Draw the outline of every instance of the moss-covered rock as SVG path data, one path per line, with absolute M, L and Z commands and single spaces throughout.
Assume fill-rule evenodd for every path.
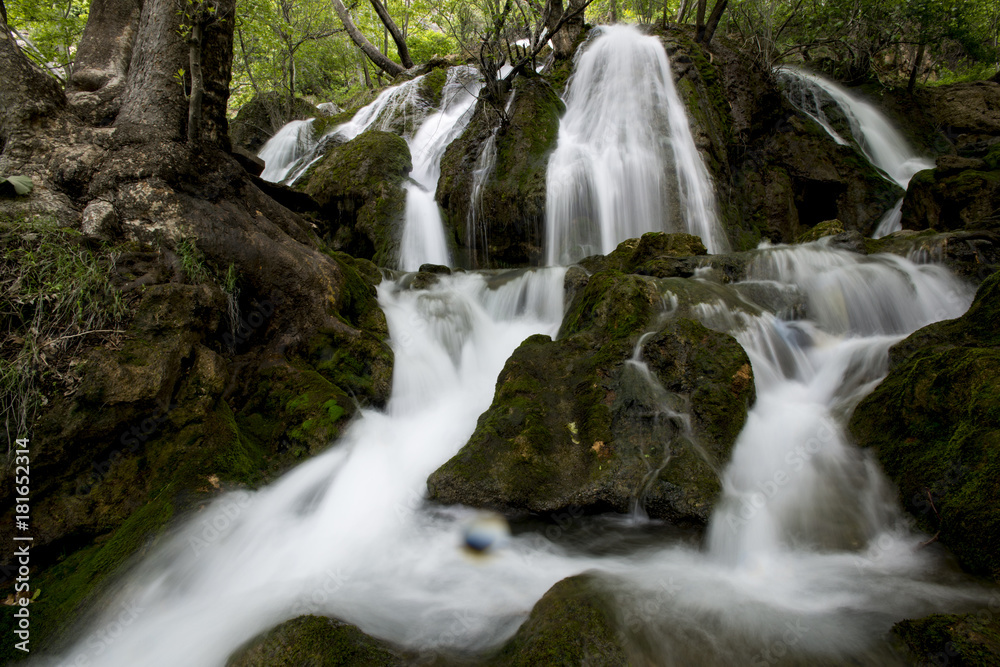
M 442 159 L 437 198 L 445 212 L 445 221 L 461 253 L 467 256 L 469 265 L 501 267 L 540 263 L 545 219 L 546 177 L 548 158 L 556 144 L 559 122 L 564 106 L 549 84 L 539 76 L 519 76 L 515 81 L 513 92 L 514 98 L 505 123 L 501 123 L 497 111 L 484 100 L 479 103 L 465 133 L 450 145 Z M 474 172 L 481 166 L 480 156 L 489 144 L 495 149 L 495 163 L 482 184 L 475 212 L 478 228 L 469 230 Z
M 953 665 L 957 667 L 983 667 L 1000 664 L 1000 621 L 995 610 L 987 611 L 977 614 L 951 615 L 934 615 L 919 619 L 902 621 L 893 626 L 892 632 L 908 649 L 919 664 Z
M 974 169 L 949 167 L 947 163 L 934 169 L 918 172 L 911 181 L 904 200 L 901 223 L 904 229 L 918 230 L 933 229 L 944 231 L 1000 230 L 1000 170 L 985 171 L 986 161 L 978 160 L 984 169 Z
M 932 230 L 917 232 L 910 230 L 903 230 L 879 239 L 864 239 L 866 254 L 889 253 L 942 263 L 957 274 L 977 284 L 983 281 L 1000 268 L 1000 233 L 988 231 L 938 233 Z
M 407 664 L 401 653 L 386 643 L 370 637 L 354 626 L 331 618 L 315 616 L 302 616 L 286 622 L 258 636 L 236 651 L 226 662 L 227 667 L 391 667 Z
M 873 447 L 881 464 L 898 488 L 903 505 L 914 515 L 920 528 L 939 537 L 941 542 L 951 549 L 966 570 L 1000 577 L 1000 559 L 995 546 L 1000 543 L 1000 512 L 994 499 L 1000 494 L 1000 335 L 996 326 L 1000 318 L 1000 274 L 995 274 L 982 284 L 969 311 L 959 319 L 933 324 L 918 331 L 891 349 L 890 373 L 875 391 L 859 404 L 849 426 L 862 447 Z
M 843 223 L 839 220 L 830 220 L 819 223 L 809 230 L 798 237 L 796 243 L 806 243 L 818 240 L 830 236 L 834 236 L 845 232 Z
M 494 658 L 487 664 L 516 667 L 597 665 L 608 666 L 630 664 L 626 651 L 622 645 L 611 597 L 600 590 L 595 575 L 582 574 L 564 579 L 556 584 L 537 602 L 528 618 Z
M 680 316 L 663 323 L 657 321 L 661 308 L 660 286 L 649 278 L 606 271 L 594 274 L 572 300 L 556 342 L 543 335 L 529 337 L 512 355 L 499 377 L 493 405 L 482 416 L 467 445 L 427 480 L 431 499 L 508 511 L 554 512 L 571 506 L 625 512 L 641 501 L 651 516 L 681 523 L 705 523 L 720 487 L 715 471 L 724 464 L 755 395 L 749 360 L 734 339 Z M 658 331 L 640 347 L 649 371 L 629 360 L 639 336 L 647 331 Z
M 321 235 L 335 248 L 357 257 L 373 260 L 377 265 L 393 267 L 397 260 L 406 196 L 403 186 L 412 167 L 409 149 L 405 141 L 399 135 L 370 129 L 351 141 L 331 148 L 307 178 L 303 178 L 296 187 L 312 197 L 323 209 L 327 221 L 320 230 Z

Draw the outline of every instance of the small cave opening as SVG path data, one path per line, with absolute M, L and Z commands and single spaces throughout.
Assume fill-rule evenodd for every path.
M 795 188 L 795 206 L 797 210 L 800 226 L 810 228 L 821 222 L 839 218 L 838 200 L 847 188 L 843 183 L 823 181 L 804 181 L 797 184 Z

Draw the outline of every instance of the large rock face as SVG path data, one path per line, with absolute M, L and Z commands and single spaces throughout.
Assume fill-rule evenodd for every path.
M 680 296 L 678 310 L 665 323 L 657 321 L 662 307 L 661 285 L 654 279 L 612 271 L 595 272 L 577 291 L 555 342 L 543 335 L 530 337 L 516 350 L 499 376 L 493 405 L 482 416 L 469 444 L 428 479 L 431 499 L 508 511 L 553 512 L 573 506 L 627 512 L 640 502 L 651 516 L 681 523 L 705 523 L 720 488 L 715 471 L 724 465 L 755 395 L 750 360 L 735 340 L 686 317 L 692 303 L 706 298 L 687 291 L 689 281 L 668 280 L 670 292 Z M 655 332 L 641 341 L 640 352 L 645 365 L 630 360 L 640 334 Z
M 518 77 L 512 93 L 514 97 L 505 122 L 500 122 L 498 111 L 484 101 L 480 102 L 464 134 L 449 146 L 441 161 L 441 175 L 436 195 L 445 213 L 445 223 L 461 254 L 467 257 L 469 265 L 480 267 L 538 264 L 541 260 L 545 218 L 547 164 L 549 155 L 555 148 L 563 105 L 551 86 L 542 77 Z M 495 161 L 474 197 L 474 174 L 485 166 L 483 152 L 495 151 Z M 470 215 L 474 215 L 478 227 L 470 229 Z
M 854 147 L 840 146 L 813 121 L 793 108 L 781 93 L 771 75 L 746 58 L 740 50 L 720 37 L 707 47 L 693 42 L 685 29 L 670 29 L 661 34 L 676 77 L 678 91 L 686 104 L 695 141 L 715 180 L 720 217 L 735 250 L 753 249 L 762 239 L 789 244 L 820 222 L 839 218 L 847 230 L 855 230 L 868 237 L 881 217 L 902 194 L 902 190 L 879 174 Z
M 976 81 L 945 86 L 920 88 L 915 95 L 917 101 L 935 121 L 940 130 L 955 146 L 961 152 L 977 150 L 983 142 L 989 142 L 1000 135 L 1000 83 L 993 81 Z
M 914 515 L 920 528 L 935 535 L 954 552 L 966 569 L 978 573 L 1000 576 L 1000 559 L 995 546 L 1000 543 L 1000 513 L 995 500 L 1000 492 L 1000 335 L 996 326 L 1000 318 L 1000 274 L 995 274 L 981 285 L 971 309 L 960 319 L 929 325 L 891 349 L 891 371 L 878 388 L 858 405 L 849 425 L 861 446 L 874 448 L 883 468 L 898 487 L 903 505 Z
M 406 194 L 403 185 L 412 167 L 410 152 L 405 140 L 398 135 L 377 130 L 368 130 L 349 142 L 331 148 L 315 168 L 296 187 L 312 197 L 323 209 L 325 221 L 319 233 L 335 248 L 361 258 L 370 259 L 382 266 L 394 266 L 398 258 L 398 250 L 406 201 Z

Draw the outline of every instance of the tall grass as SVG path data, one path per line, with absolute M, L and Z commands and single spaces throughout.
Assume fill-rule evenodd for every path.
M 106 246 L 89 247 L 77 231 L 59 227 L 53 220 L 0 218 L 0 431 L 7 436 L 7 456 L 15 438 L 27 436 L 39 408 L 48 403 L 46 391 L 55 387 L 64 388 L 74 380 L 66 362 L 81 346 L 101 341 L 118 334 L 127 312 L 126 303 L 110 279 L 117 254 Z

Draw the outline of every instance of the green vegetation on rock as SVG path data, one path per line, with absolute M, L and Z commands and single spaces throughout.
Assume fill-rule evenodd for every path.
M 1000 272 L 983 283 L 970 310 L 961 318 L 924 327 L 891 349 L 891 372 L 874 392 L 860 403 L 851 419 L 851 429 L 861 446 L 873 448 L 883 468 L 899 489 L 902 504 L 913 514 L 919 527 L 940 539 L 969 571 L 995 577 L 1000 576 L 1000 558 L 995 547 L 1000 541 L 1000 512 L 994 499 L 1000 494 L 1000 336 L 995 325 L 1000 319 Z
M 394 667 L 408 664 L 401 654 L 387 644 L 367 635 L 354 626 L 331 618 L 308 615 L 290 620 L 258 636 L 236 651 L 226 662 L 226 667 L 301 667 L 307 665 L 311 667 Z
M 393 267 L 397 261 L 406 197 L 402 186 L 412 166 L 409 149 L 404 139 L 395 134 L 370 129 L 349 142 L 331 148 L 307 178 L 303 178 L 296 187 L 315 199 L 323 209 L 328 224 L 320 229 L 321 236 L 335 248 L 357 257 L 373 260 L 377 265 Z

